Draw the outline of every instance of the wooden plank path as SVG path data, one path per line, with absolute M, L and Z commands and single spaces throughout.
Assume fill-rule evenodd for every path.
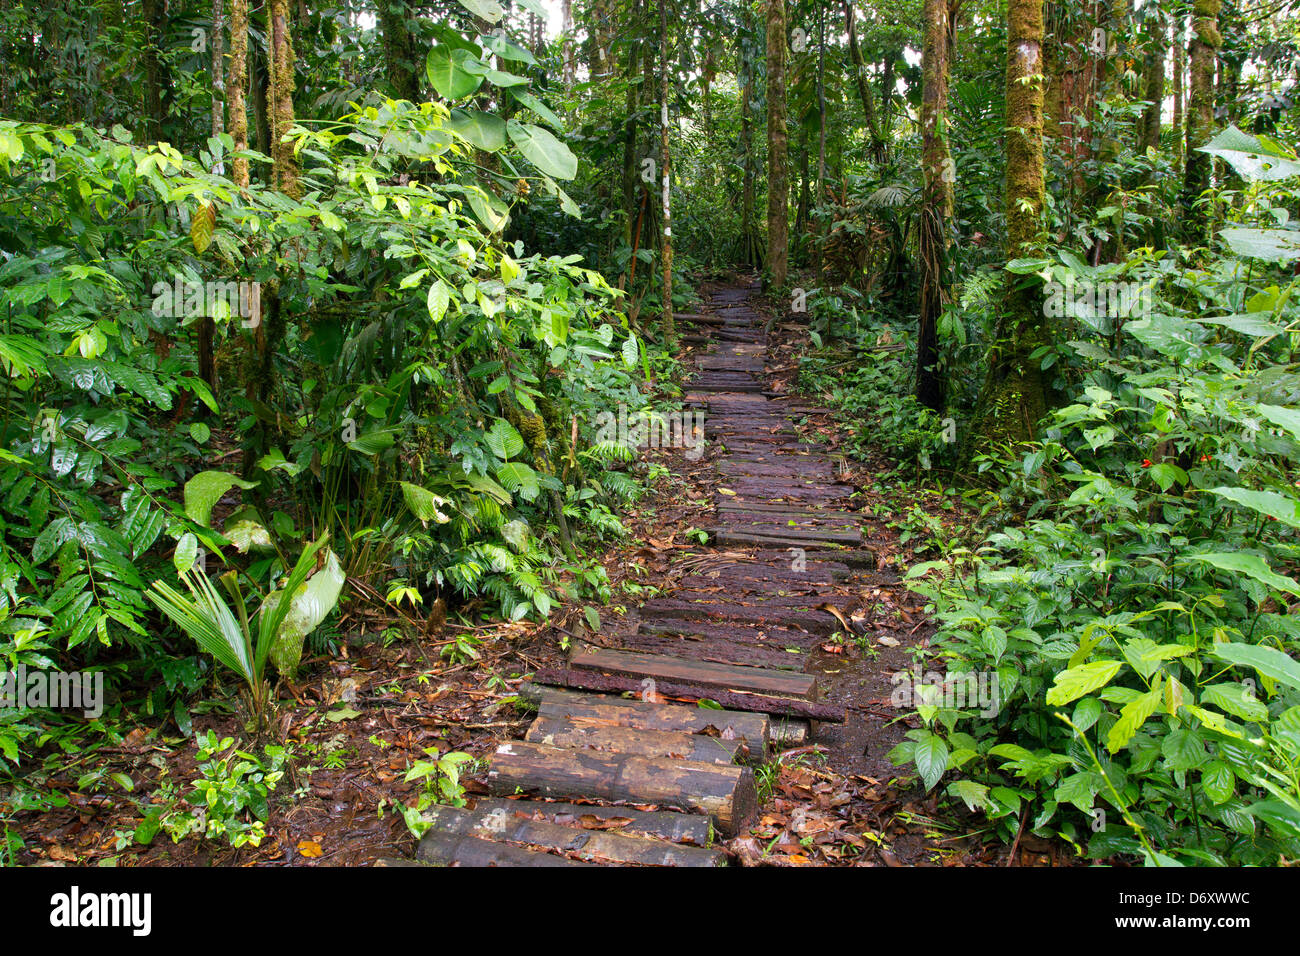
M 822 448 L 799 443 L 791 418 L 808 410 L 770 392 L 764 377 L 765 320 L 749 303 L 757 287 L 739 284 L 712 293 L 702 313 L 677 317 L 698 331 L 685 339 L 712 345 L 699 361 L 685 401 L 705 412 L 705 441 L 721 448 L 709 560 L 680 579 L 680 587 L 643 605 L 634 631 L 617 639 L 620 646 L 575 645 L 564 665 L 540 669 L 520 694 L 538 704 L 538 716 L 521 739 L 502 742 L 490 759 L 486 780 L 490 794 L 465 809 L 438 808 L 416 854 L 422 864 L 482 866 L 583 865 L 719 866 L 728 858 L 713 842 L 743 832 L 760 811 L 753 767 L 773 759 L 777 746 L 806 741 L 819 721 L 844 722 L 844 708 L 821 702 L 816 676 L 804 673 L 809 652 L 839 626 L 819 595 L 860 567 L 870 567 L 857 517 L 839 507 L 852 489 L 839 481 L 837 461 Z

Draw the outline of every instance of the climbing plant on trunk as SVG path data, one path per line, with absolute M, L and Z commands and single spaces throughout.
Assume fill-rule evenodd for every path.
M 1044 317 L 1041 286 L 1033 268 L 1016 270 L 1017 261 L 1033 257 L 1041 248 L 1041 232 L 1045 198 L 1043 135 L 1044 84 L 1042 47 L 1044 34 L 1043 0 L 1010 0 L 1008 11 L 1006 86 L 1006 203 L 1008 276 L 1003 304 L 988 361 L 988 370 L 977 408 L 972 448 L 992 442 L 1021 440 L 1029 436 L 1047 408 L 1046 383 L 1038 350 L 1048 342 L 1049 331 Z

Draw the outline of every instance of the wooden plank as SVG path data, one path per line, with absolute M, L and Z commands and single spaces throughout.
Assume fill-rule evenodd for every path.
M 722 834 L 733 837 L 757 813 L 757 794 L 752 770 L 738 766 L 726 766 L 666 758 L 653 758 L 550 747 L 528 742 L 514 741 L 499 745 L 490 762 L 485 781 L 491 793 L 498 795 L 524 793 L 562 799 L 584 798 L 616 803 L 649 804 L 711 815 Z
M 775 641 L 767 642 L 755 641 L 743 643 L 714 639 L 692 633 L 668 633 L 651 629 L 638 629 L 637 633 L 621 638 L 619 648 L 646 653 L 661 654 L 691 659 L 739 666 L 760 667 L 782 670 L 804 671 L 806 660 L 802 647 L 793 647 L 793 651 Z
M 737 603 L 701 604 L 669 598 L 655 598 L 640 608 L 639 614 L 642 621 L 670 619 L 744 622 L 755 626 L 798 627 L 817 634 L 828 635 L 838 627 L 837 620 L 825 612 L 784 609 L 768 609 Z
M 670 697 L 699 700 L 709 699 L 730 710 L 747 710 L 765 714 L 790 716 L 843 724 L 847 716 L 843 707 L 794 698 L 771 696 L 734 690 L 702 688 L 697 685 L 661 680 L 656 682 L 656 692 Z M 543 667 L 534 674 L 534 682 L 587 690 L 614 692 L 641 690 L 641 679 L 580 669 Z
M 552 801 L 515 800 L 480 796 L 474 799 L 473 808 L 486 811 L 501 810 L 511 816 L 519 816 L 582 829 L 611 829 L 615 832 L 645 836 L 670 842 L 706 847 L 713 842 L 713 831 L 709 816 L 671 811 L 645 811 L 623 806 L 615 807 Z
M 570 653 L 570 667 L 656 680 L 663 679 L 707 687 L 722 687 L 772 695 L 815 699 L 817 685 L 816 676 L 760 668 L 742 667 L 661 655 L 643 654 L 577 644 Z
M 718 739 L 705 735 L 624 727 L 599 717 L 585 717 L 553 712 L 552 705 L 543 705 L 541 715 L 528 727 L 524 740 L 553 746 L 654 757 L 666 757 L 727 765 L 735 763 L 741 746 L 738 741 Z
M 594 865 L 510 844 L 496 842 L 473 836 L 430 832 L 420 840 L 417 851 L 419 863 L 442 866 L 482 867 L 557 867 Z
M 770 720 L 765 714 L 687 706 L 668 703 L 652 703 L 639 699 L 579 693 L 534 683 L 521 685 L 519 689 L 520 696 L 538 703 L 540 707 L 551 707 L 549 712 L 574 715 L 592 715 L 615 721 L 618 725 L 646 730 L 661 730 L 715 736 L 729 735 L 759 755 L 765 754 L 769 746 Z
M 773 721 L 773 747 L 775 751 L 805 745 L 812 734 L 809 721 L 789 718 L 780 718 Z
M 740 546 L 784 547 L 834 549 L 838 546 L 857 543 L 862 539 L 844 541 L 842 536 L 831 533 L 819 534 L 815 531 L 803 531 L 796 529 L 773 529 L 769 532 L 765 528 L 749 526 L 745 530 L 721 529 L 714 529 L 710 532 L 713 542 L 723 547 Z
M 433 825 L 421 840 L 421 847 L 427 840 L 434 847 L 441 846 L 447 838 L 455 839 L 469 836 L 498 843 L 557 851 L 566 855 L 573 854 L 584 862 L 606 862 L 652 866 L 705 867 L 725 865 L 726 857 L 720 850 L 688 846 L 613 831 L 579 829 L 506 812 L 502 809 L 481 809 L 469 810 L 437 805 L 424 812 Z M 437 852 L 431 849 L 426 857 Z

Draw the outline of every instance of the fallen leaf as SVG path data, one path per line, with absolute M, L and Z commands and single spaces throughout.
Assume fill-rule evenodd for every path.
M 297 849 L 304 858 L 314 859 L 322 856 L 322 848 L 319 843 L 309 840 L 302 840 L 297 845 Z

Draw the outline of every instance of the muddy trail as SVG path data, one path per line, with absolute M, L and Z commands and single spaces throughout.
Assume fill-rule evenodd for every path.
M 614 625 L 570 643 L 566 656 L 538 669 L 518 693 L 538 709 L 521 737 L 499 741 L 490 755 L 479 795 L 465 808 L 433 808 L 433 826 L 419 843 L 416 859 L 425 864 L 536 866 L 618 864 L 671 866 L 881 864 L 953 862 L 957 845 L 944 846 L 946 825 L 931 819 L 919 793 L 898 785 L 886 755 L 907 728 L 890 704 L 891 675 L 909 666 L 908 646 L 930 633 L 923 617 L 917 625 L 901 606 L 899 574 L 882 566 L 876 535 L 883 529 L 868 499 L 856 493 L 848 464 L 823 442 L 807 440 L 809 419 L 825 413 L 790 396 L 769 371 L 771 325 L 752 282 L 706 289 L 702 311 L 681 316 L 698 370 L 686 384 L 685 407 L 702 413 L 707 454 L 691 479 L 706 489 L 708 546 L 675 553 L 668 569 L 669 586 Z

